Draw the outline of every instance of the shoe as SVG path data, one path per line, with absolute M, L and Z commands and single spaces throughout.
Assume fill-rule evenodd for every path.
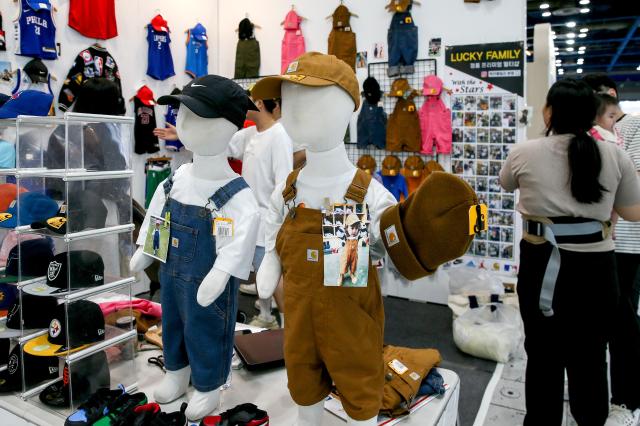
M 131 410 L 126 413 L 121 415 L 118 419 L 114 420 L 111 424 L 115 426 L 148 426 L 154 417 L 160 414 L 161 412 L 160 406 L 156 403 L 147 403 L 149 404 L 140 405 Z
M 612 404 L 609 411 L 609 415 L 606 422 L 604 426 L 638 426 L 640 423 L 640 408 L 634 411 L 628 410 L 624 404 L 620 405 Z
M 271 301 L 271 309 L 277 309 L 278 307 L 276 303 L 274 298 L 272 296 Z M 260 306 L 259 299 L 258 299 L 254 302 L 254 306 L 256 310 L 260 311 Z
M 160 412 L 153 417 L 145 426 L 184 426 L 188 425 L 187 420 L 185 413 L 187 407 L 187 403 L 182 403 L 180 410 L 176 412 L 170 413 L 164 413 Z
M 145 394 L 141 392 L 130 394 L 124 393 L 118 398 L 106 407 L 103 417 L 98 420 L 93 424 L 97 426 L 128 426 L 127 420 L 136 407 L 147 404 L 147 398 Z
M 202 419 L 199 426 L 269 426 L 269 417 L 266 411 L 260 409 L 252 403 L 246 403 L 237 406 L 216 416 L 208 416 Z
M 250 325 L 256 327 L 268 329 L 272 330 L 279 329 L 280 327 L 275 316 L 271 322 L 263 320 L 260 316 L 257 315 L 252 318 L 248 325 Z
M 258 294 L 256 284 L 254 283 L 250 283 L 248 284 L 240 284 L 239 289 L 240 292 L 247 295 L 256 295 Z
M 112 390 L 105 388 L 98 389 L 87 401 L 80 405 L 78 409 L 65 420 L 65 426 L 71 426 L 90 425 L 104 416 L 104 412 L 107 406 L 120 397 L 126 392 L 124 388 L 121 384 L 118 389 Z

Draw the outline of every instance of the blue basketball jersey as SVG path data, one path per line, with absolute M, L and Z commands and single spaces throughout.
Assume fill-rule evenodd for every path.
M 152 25 L 148 24 L 148 64 L 147 75 L 158 80 L 164 80 L 175 75 L 174 66 L 170 46 L 171 40 L 168 32 L 158 31 L 154 30 Z
M 16 54 L 31 57 L 45 59 L 57 59 L 56 40 L 55 41 L 56 29 L 51 12 L 52 8 L 49 0 L 20 0 L 20 13 L 18 19 L 14 21 L 16 48 Z
M 187 45 L 187 51 L 186 66 L 185 70 L 191 77 L 196 78 L 204 76 L 208 74 L 208 65 L 207 40 L 206 31 L 201 24 L 197 24 L 193 29 L 189 30 L 189 37 Z
M 179 109 L 179 105 L 175 105 L 167 104 L 167 111 L 165 115 L 165 122 L 174 126 L 176 126 L 177 116 Z M 184 145 L 182 144 L 180 140 L 166 140 L 165 143 L 165 149 L 172 151 L 180 151 Z

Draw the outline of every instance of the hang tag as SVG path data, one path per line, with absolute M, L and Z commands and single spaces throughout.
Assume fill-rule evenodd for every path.
M 488 230 L 488 210 L 487 205 L 483 204 L 478 204 L 470 207 L 469 212 L 469 235 L 473 235 Z
M 388 363 L 388 366 L 395 372 L 399 375 L 403 375 L 404 373 L 408 371 L 408 369 L 403 363 L 396 359 L 394 359 Z
M 345 33 L 346 32 L 350 32 L 351 30 L 352 29 L 348 26 L 344 28 Z
M 222 238 L 233 237 L 234 233 L 234 226 L 233 219 L 229 218 L 218 217 L 213 220 L 213 235 L 217 238 Z
M 296 33 L 297 36 L 300 36 L 301 34 L 301 30 L 297 30 Z
M 179 249 L 180 243 L 179 239 L 171 236 L 169 217 L 169 212 L 167 212 L 164 217 L 151 215 L 149 221 L 145 243 L 143 249 L 144 253 L 149 256 L 159 260 L 164 263 L 166 262 L 170 244 L 174 249 Z

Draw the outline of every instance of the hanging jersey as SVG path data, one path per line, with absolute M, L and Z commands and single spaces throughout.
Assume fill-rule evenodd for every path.
M 136 96 L 134 100 L 135 121 L 134 126 L 135 148 L 135 153 L 140 154 L 159 152 L 159 143 L 158 139 L 153 133 L 153 131 L 156 127 L 155 111 L 153 106 L 147 106 Z
M 193 78 L 196 78 L 204 76 L 208 74 L 208 51 L 206 29 L 201 24 L 197 24 L 194 28 L 189 30 L 187 44 L 187 55 L 185 72 Z
M 69 21 L 69 26 L 88 38 L 101 39 L 109 39 L 118 36 L 115 9 L 115 0 L 70 0 Z
M 174 66 L 170 46 L 171 40 L 168 32 L 154 30 L 152 25 L 149 23 L 147 36 L 148 46 L 148 64 L 147 75 L 158 80 L 164 80 L 175 75 Z
M 16 70 L 16 84 L 12 91 L 12 95 L 25 90 L 35 90 L 39 91 L 53 95 L 51 84 L 51 76 L 48 74 L 46 83 L 36 83 L 32 81 L 28 74 L 21 69 Z
M 178 105 L 174 106 L 170 104 L 167 107 L 167 111 L 165 117 L 165 123 L 171 124 L 175 127 L 176 126 L 177 116 L 179 109 Z M 180 151 L 184 145 L 182 144 L 180 140 L 166 140 L 165 143 L 165 149 L 172 151 Z
M 96 77 L 103 77 L 116 83 L 121 93 L 121 84 L 118 66 L 113 58 L 106 49 L 94 45 L 82 51 L 76 58 L 72 67 L 69 72 L 61 90 L 58 101 L 60 110 L 67 111 L 73 103 L 78 92 L 84 81 Z
M 55 42 L 56 30 L 52 15 L 52 7 L 49 0 L 41 0 L 37 2 L 31 2 L 32 5 L 38 7 L 38 9 L 33 8 L 27 0 L 20 0 L 20 12 L 17 20 L 14 21 L 15 32 L 16 52 L 18 55 L 44 59 L 57 59 L 56 40 Z

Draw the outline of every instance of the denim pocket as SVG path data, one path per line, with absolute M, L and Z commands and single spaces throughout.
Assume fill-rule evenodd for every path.
M 196 247 L 197 246 L 198 230 L 190 227 L 185 226 L 172 222 L 170 232 L 171 232 L 169 244 L 169 256 L 175 256 L 176 260 L 180 260 L 186 262 L 191 262 L 194 258 Z

